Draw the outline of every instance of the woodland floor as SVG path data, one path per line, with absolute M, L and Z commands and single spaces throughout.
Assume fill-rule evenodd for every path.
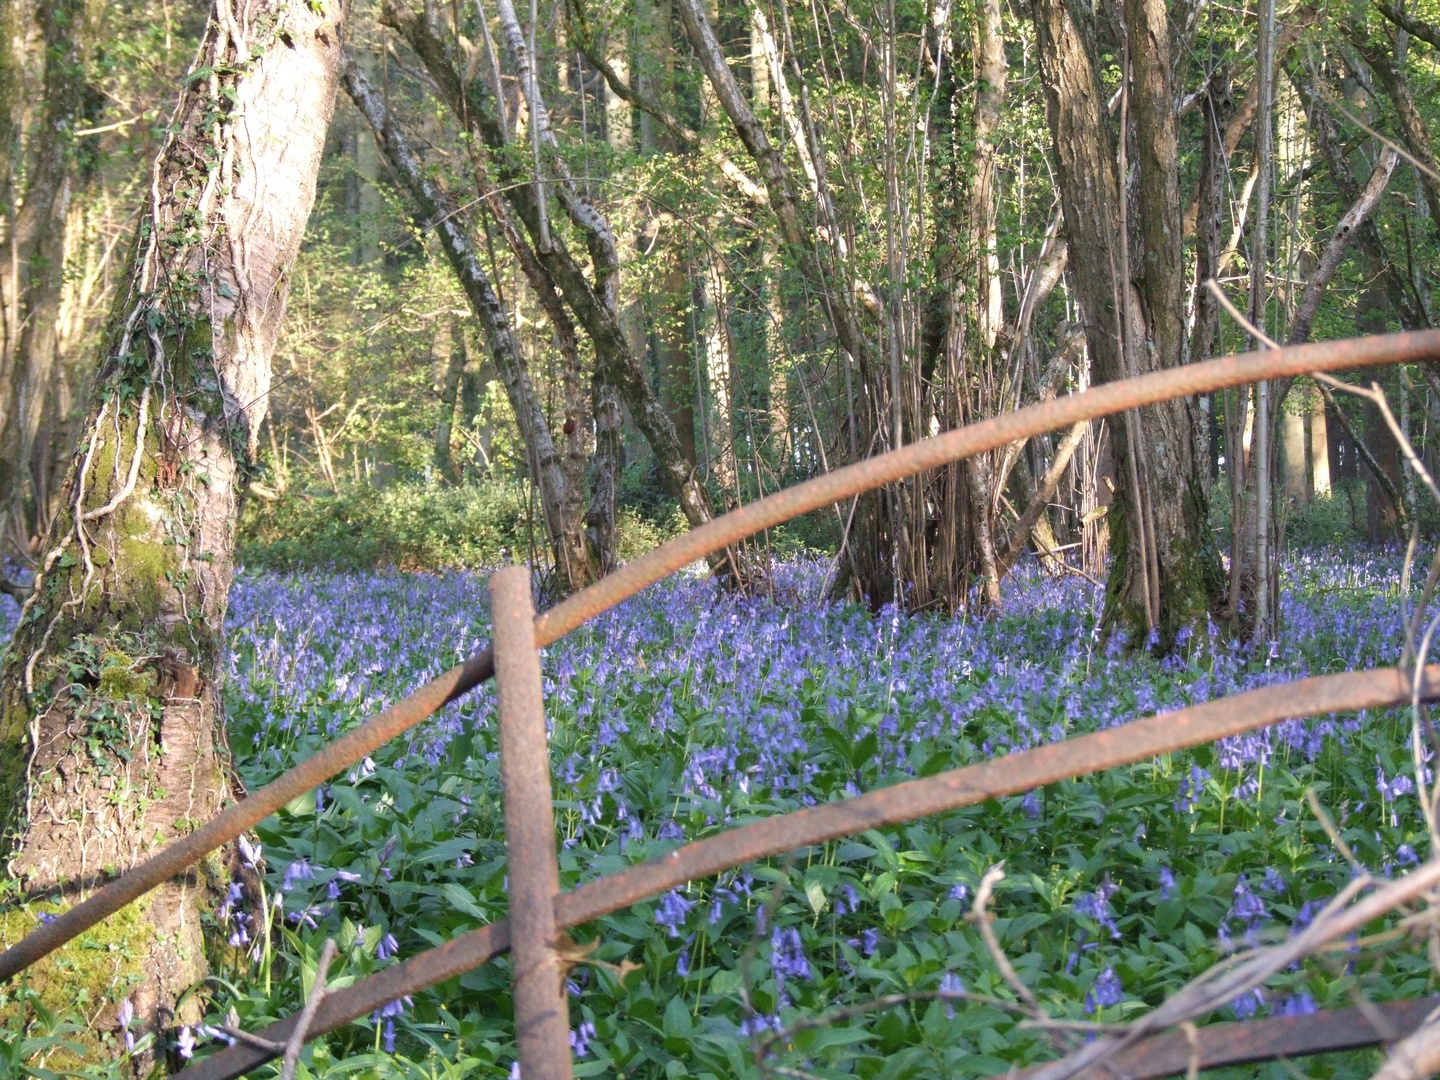
M 987 1076 L 1051 1053 L 996 999 L 1014 1000 L 964 916 L 981 874 L 1003 857 L 1008 874 L 995 899 L 999 936 L 1020 974 L 1052 1015 L 1113 1022 L 1155 1003 L 1237 947 L 1289 933 L 1352 876 L 1304 804 L 1313 787 L 1361 861 L 1385 873 L 1426 855 L 1408 751 L 1407 712 L 1290 721 L 1253 735 L 750 866 L 624 911 L 576 933 L 597 948 L 570 976 L 578 1075 L 753 1076 L 757 1036 L 886 994 L 914 994 L 915 1000 L 803 1032 L 767 1061 L 821 1076 Z M 777 568 L 777 597 L 745 600 L 688 577 L 661 584 L 544 652 L 563 878 L 566 887 L 731 825 L 1274 681 L 1395 662 L 1400 638 L 1399 555 L 1329 550 L 1286 560 L 1282 639 L 1253 655 L 1200 626 L 1180 657 L 1154 662 L 1098 638 L 1098 593 L 1081 579 L 1022 574 L 1009 585 L 1003 617 L 943 619 L 820 604 L 823 564 L 797 562 Z M 217 1015 L 234 1007 L 248 1029 L 298 1008 L 300 979 L 327 934 L 340 942 L 339 981 L 357 978 L 506 913 L 493 690 L 487 686 L 262 827 L 269 934 L 250 900 L 225 905 Z M 246 784 L 253 788 L 472 650 L 490 632 L 483 574 L 246 574 L 230 598 L 229 738 Z M 312 1076 L 509 1076 L 515 1053 L 503 959 L 334 1035 L 307 1057 Z M 1214 1019 L 1300 1011 L 1434 991 L 1423 951 L 1403 944 L 1314 960 L 1223 1009 Z M 1309 1076 L 1369 1076 L 1376 1059 L 1364 1052 L 1301 1062 Z M 1293 1076 L 1277 1063 L 1261 1075 Z

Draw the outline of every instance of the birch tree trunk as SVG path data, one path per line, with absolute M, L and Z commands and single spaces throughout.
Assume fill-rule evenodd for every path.
M 214 0 L 196 67 L 187 80 L 151 179 L 128 279 L 115 309 L 94 395 L 57 514 L 42 547 L 40 571 L 0 670 L 0 766 L 12 853 L 10 867 L 28 896 L 53 895 L 72 900 L 214 814 L 229 796 L 220 695 L 223 623 L 232 573 L 237 496 L 267 407 L 273 347 L 285 312 L 290 270 L 308 218 L 340 67 L 343 3 L 297 0 Z M 147 938 L 124 974 L 138 976 L 132 1003 L 143 1028 L 160 1028 L 197 1017 L 198 995 L 177 1002 L 206 975 L 200 915 L 224 880 L 217 860 L 167 884 L 140 901 Z

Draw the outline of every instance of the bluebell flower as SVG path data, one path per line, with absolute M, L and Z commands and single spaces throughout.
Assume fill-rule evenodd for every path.
M 1303 991 L 1297 994 L 1288 996 L 1280 1000 L 1273 1011 L 1275 1015 L 1286 1016 L 1307 1015 L 1319 1011 L 1316 1002 L 1310 994 Z
M 398 953 L 398 943 L 392 933 L 386 932 L 379 940 L 375 949 L 375 954 L 378 960 L 387 960 Z
M 776 927 L 771 933 L 771 966 L 778 980 L 788 978 L 807 979 L 811 978 L 811 970 L 804 952 L 802 943 L 798 929 L 791 927 L 784 928 Z
M 314 870 L 306 857 L 289 864 L 283 876 L 281 886 L 281 891 L 289 891 L 297 881 L 306 880 L 312 880 L 315 876 Z
M 948 1003 L 949 999 L 961 997 L 965 994 L 965 988 L 959 976 L 952 972 L 947 971 L 942 974 L 939 986 L 939 993 L 942 999 L 947 1001 L 946 1011 L 948 1019 L 954 1019 L 955 1013 L 953 1006 Z
M 257 869 L 263 853 L 262 845 L 257 842 L 252 844 L 246 836 L 242 834 L 237 841 L 243 864 L 248 868 Z
M 1240 995 L 1233 1001 L 1232 1008 L 1238 1020 L 1247 1020 L 1253 1017 L 1263 1008 L 1265 1001 L 1265 995 L 1261 989 L 1257 988 Z
M 214 1027 L 202 1024 L 197 1029 L 198 1034 L 207 1039 L 213 1041 L 222 1041 L 231 1046 L 236 1045 L 237 1041 L 235 1037 Z
M 679 937 L 679 928 L 686 920 L 689 911 L 693 906 L 693 902 L 686 899 L 677 891 L 672 890 L 663 896 L 655 914 L 655 921 L 657 925 L 667 928 L 669 937 Z
M 1111 897 L 1118 891 L 1118 887 L 1107 878 L 1101 882 L 1094 893 L 1079 894 L 1073 904 L 1073 909 L 1079 915 L 1092 919 L 1110 932 L 1112 938 L 1117 939 L 1121 936 L 1109 903 Z
M 1209 772 L 1197 765 L 1192 764 L 1188 774 L 1182 781 L 1174 806 L 1177 812 L 1189 812 L 1195 809 L 1204 790 L 1205 784 L 1210 778 Z
M 1083 1006 L 1085 1014 L 1093 1014 L 1101 1008 L 1119 1004 L 1123 997 L 1123 991 L 1121 983 L 1113 968 L 1106 968 L 1096 979 L 1084 1000 Z
M 876 929 L 872 928 L 866 928 L 862 933 L 862 950 L 863 954 L 866 958 L 873 956 L 879 947 L 880 935 Z
M 739 1034 L 743 1037 L 752 1037 L 768 1031 L 779 1033 L 783 1031 L 783 1027 L 777 1015 L 764 1016 L 760 1015 L 753 1015 L 743 1020 L 739 1027 Z
M 188 1024 L 182 1028 L 177 1040 L 177 1052 L 182 1059 L 188 1060 L 192 1057 L 196 1043 L 194 1033 Z
M 1172 871 L 1167 867 L 1162 866 L 1159 871 L 1160 891 L 1162 900 L 1168 900 L 1175 894 L 1176 888 L 1176 881 Z
M 578 1057 L 584 1057 L 588 1055 L 590 1041 L 596 1037 L 596 1029 L 593 1023 L 589 1021 L 584 1021 L 569 1032 L 569 1040 L 572 1051 Z
M 124 1035 L 127 1053 L 133 1053 L 135 1041 L 133 1033 L 130 1029 L 134 1019 L 134 1007 L 130 998 L 126 997 L 121 1003 L 117 1012 L 117 1020 Z

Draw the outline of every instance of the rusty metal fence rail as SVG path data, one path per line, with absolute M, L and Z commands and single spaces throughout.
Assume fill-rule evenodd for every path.
M 1440 664 L 1414 673 L 1385 669 L 1311 678 L 1236 695 L 732 829 L 563 893 L 559 890 L 537 650 L 666 576 L 708 554 L 797 516 L 892 482 L 1039 434 L 1140 406 L 1267 379 L 1440 359 L 1440 329 L 1242 354 L 1133 378 L 1029 407 L 911 444 L 761 499 L 665 544 L 535 618 L 530 604 L 528 570 L 513 567 L 492 577 L 494 642 L 139 865 L 0 955 L 0 981 L 8 978 L 264 820 L 295 797 L 319 785 L 492 676 L 497 676 L 512 917 L 470 932 L 322 998 L 303 1035 L 314 1039 L 401 997 L 463 973 L 513 948 L 517 1037 L 525 1080 L 570 1077 L 565 1006 L 555 972 L 554 935 L 685 883 L 750 861 L 1210 742 L 1290 718 L 1407 703 L 1416 684 L 1423 700 L 1440 699 Z M 1397 1037 L 1419 1024 L 1434 1003 L 1407 1002 L 1351 1017 L 1351 1010 L 1205 1029 L 1180 1064 L 1167 1034 L 1125 1048 L 1128 1076 L 1161 1076 L 1195 1067 L 1367 1045 Z M 230 1080 L 276 1056 L 277 1052 L 241 1042 L 181 1071 L 185 1080 Z M 297 1025 L 293 1015 L 258 1033 L 269 1045 L 283 1045 Z

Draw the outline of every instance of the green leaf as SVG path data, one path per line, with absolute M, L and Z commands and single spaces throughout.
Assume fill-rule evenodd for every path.
M 483 924 L 490 922 L 490 917 L 480 908 L 476 905 L 470 892 L 458 883 L 449 882 L 439 887 L 439 891 L 450 903 L 452 907 L 478 920 Z

